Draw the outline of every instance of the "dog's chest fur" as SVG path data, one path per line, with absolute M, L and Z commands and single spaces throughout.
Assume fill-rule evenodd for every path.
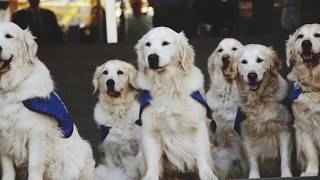
M 28 158 L 28 144 L 31 138 L 35 136 L 43 136 L 43 138 L 51 142 L 50 138 L 44 138 L 49 137 L 50 133 L 59 135 L 58 128 L 51 128 L 54 126 L 58 127 L 58 124 L 54 120 L 50 121 L 43 119 L 43 115 L 36 113 L 32 112 L 25 108 L 22 102 L 10 102 L 2 98 L 0 101 L 0 150 L 2 153 L 10 155 L 14 159 L 16 166 L 20 166 L 27 162 Z M 55 131 L 52 129 L 56 129 Z
M 212 114 L 214 119 L 218 121 L 234 121 L 235 119 L 236 114 L 238 106 L 237 90 L 233 85 L 228 83 L 224 81 L 214 82 L 212 79 L 212 83 L 210 88 L 207 94 L 207 100 L 209 105 L 212 110 Z

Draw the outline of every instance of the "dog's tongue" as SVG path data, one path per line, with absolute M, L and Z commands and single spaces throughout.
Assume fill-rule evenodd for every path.
M 303 54 L 303 58 L 306 60 L 311 60 L 313 58 L 313 54 L 311 53 L 309 54 Z
M 2 68 L 5 62 L 4 60 L 0 59 L 0 68 Z

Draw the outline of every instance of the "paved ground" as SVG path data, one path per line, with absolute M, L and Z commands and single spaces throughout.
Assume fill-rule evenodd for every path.
M 114 45 L 80 45 L 57 47 L 44 47 L 39 49 L 39 57 L 49 68 L 56 84 L 59 93 L 71 112 L 74 120 L 82 137 L 88 140 L 91 144 L 94 151 L 96 160 L 99 161 L 100 156 L 97 150 L 97 146 L 99 142 L 99 133 L 93 119 L 93 109 L 97 100 L 95 96 L 92 95 L 93 88 L 91 82 L 92 75 L 96 67 L 101 64 L 110 59 L 122 59 L 136 64 L 136 56 L 133 48 L 135 43 L 121 43 Z M 206 77 L 206 87 L 208 86 L 207 63 L 207 58 L 217 45 L 220 39 L 202 39 L 192 40 L 191 43 L 194 47 L 196 52 L 196 63 L 202 70 Z M 250 43 L 260 43 L 265 45 L 274 47 L 283 61 L 284 62 L 285 51 L 284 46 L 285 40 L 288 36 L 278 35 L 274 35 L 270 36 L 253 36 L 239 37 L 237 38 L 245 44 Z M 284 70 L 282 74 L 286 74 L 286 70 Z

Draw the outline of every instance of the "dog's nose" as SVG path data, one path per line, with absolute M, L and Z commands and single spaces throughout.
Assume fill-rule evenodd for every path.
M 247 77 L 250 82 L 255 82 L 257 79 L 257 74 L 253 72 L 252 72 L 248 74 Z
M 226 55 L 222 56 L 222 58 L 223 68 L 227 68 L 229 66 L 230 62 L 229 58 L 230 60 L 230 56 L 229 55 Z
M 159 66 L 159 56 L 156 54 L 150 54 L 148 57 L 149 68 L 150 67 L 152 69 L 157 69 Z
M 311 52 L 312 48 L 312 44 L 310 40 L 304 40 L 301 45 L 303 52 Z
M 114 90 L 115 82 L 113 79 L 109 79 L 108 81 L 107 79 L 106 86 L 107 84 L 107 89 L 111 91 Z

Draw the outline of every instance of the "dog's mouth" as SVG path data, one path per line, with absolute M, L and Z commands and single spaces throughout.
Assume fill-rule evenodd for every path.
M 7 60 L 0 58 L 0 73 L 3 73 L 9 70 L 9 66 L 13 58 L 13 56 L 12 56 Z
M 261 82 L 251 82 L 247 83 L 249 87 L 249 88 L 251 91 L 255 91 L 259 89 Z
M 117 91 L 113 90 L 107 90 L 107 94 L 112 97 L 115 98 L 116 98 L 120 97 L 121 93 Z
M 302 58 L 304 63 L 308 63 L 317 65 L 318 64 L 320 63 L 320 52 L 316 54 L 310 51 L 311 52 L 303 52 L 301 55 Z

